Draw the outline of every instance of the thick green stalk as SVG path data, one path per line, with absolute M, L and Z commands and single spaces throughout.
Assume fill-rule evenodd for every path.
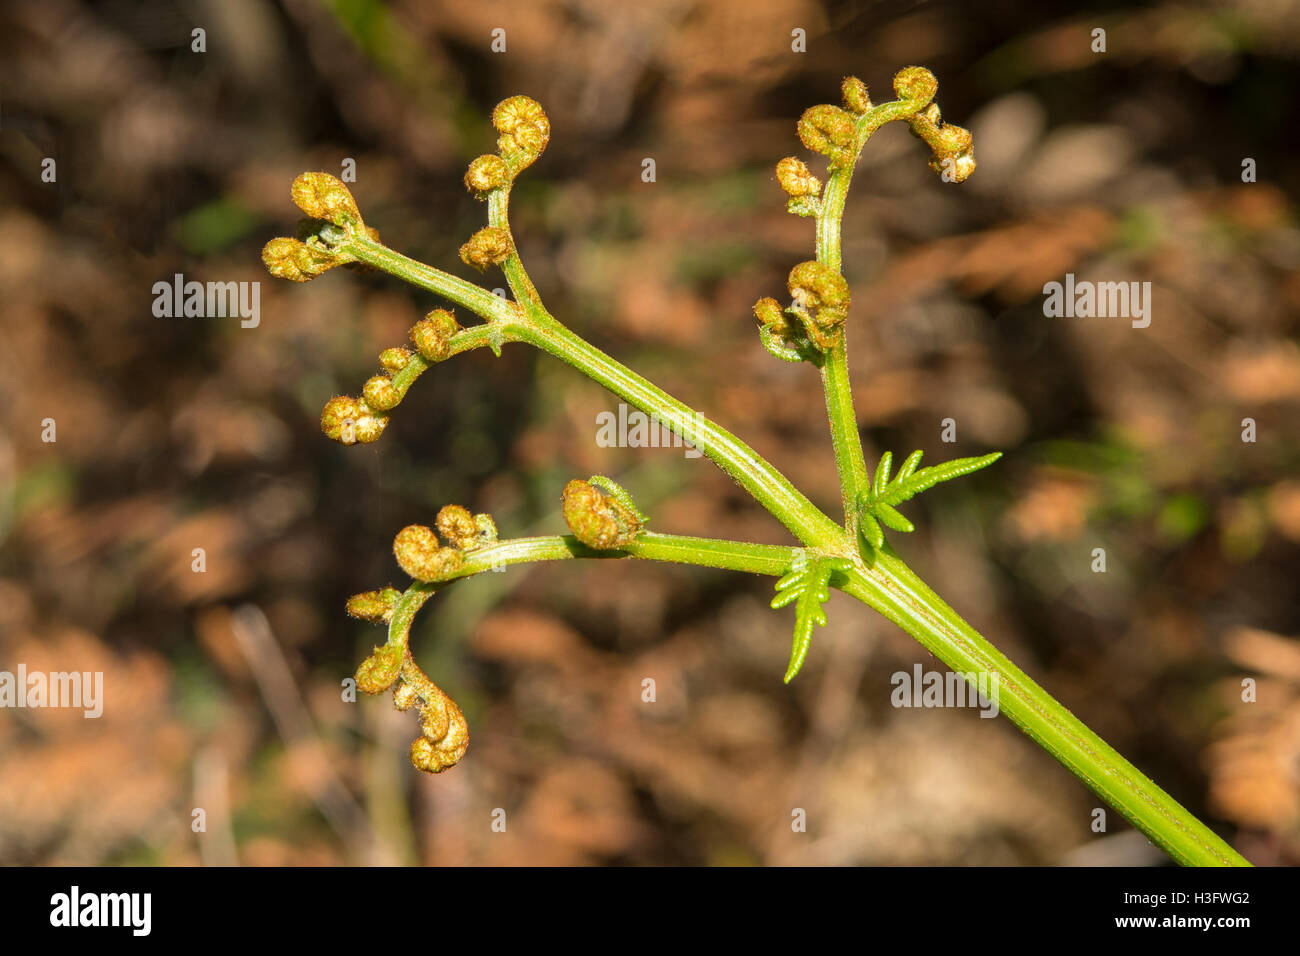
M 997 675 L 998 706 L 1019 727 L 1176 860 L 1187 865 L 1250 865 L 1236 852 L 1042 689 L 938 597 L 889 547 L 867 551 L 865 560 L 854 552 L 855 568 L 839 586 L 900 626 L 959 675 Z M 856 542 L 856 502 L 858 493 L 867 490 L 869 479 L 862 451 L 845 355 L 845 338 L 842 331 L 822 362 L 822 377 L 845 508 L 848 542 Z M 841 225 L 849 184 L 861 150 L 874 131 L 889 120 L 905 118 L 916 110 L 896 102 L 875 107 L 857 120 L 851 161 L 833 169 L 823 192 L 817 218 L 816 252 L 819 263 L 841 273 Z
M 1021 729 L 1180 864 L 1198 866 L 1250 866 L 1246 860 L 1034 682 L 938 597 L 889 547 L 874 553 L 871 563 L 859 562 L 841 588 L 899 625 L 952 670 L 963 675 L 997 675 L 999 708 Z
M 1046 692 L 939 598 L 893 551 L 885 547 L 866 562 L 857 556 L 853 570 L 831 580 L 834 585 L 896 623 L 950 668 L 965 678 L 996 674 L 998 707 L 1021 729 L 1180 864 L 1202 866 L 1249 866 L 1246 860 Z M 401 631 L 430 594 L 454 580 L 504 566 L 554 560 L 635 558 L 705 566 L 773 576 L 784 574 L 803 550 L 797 548 L 643 532 L 634 542 L 619 550 L 591 550 L 570 535 L 510 539 L 469 552 L 457 573 L 438 583 L 417 583 L 409 589 L 394 620 Z

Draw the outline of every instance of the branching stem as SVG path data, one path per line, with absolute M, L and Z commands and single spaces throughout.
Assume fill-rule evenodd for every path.
M 1249 865 L 1242 857 L 1030 679 L 921 581 L 882 538 L 866 548 L 858 527 L 858 500 L 873 501 L 882 520 L 890 518 L 884 489 L 873 499 L 856 419 L 842 328 L 819 358 L 845 514 L 843 527 L 820 510 L 768 461 L 733 434 L 676 399 L 570 330 L 547 312 L 510 239 L 509 252 L 492 258 L 503 270 L 515 301 L 395 252 L 347 223 L 360 223 L 347 189 L 323 174 L 308 174 L 295 197 L 312 218 L 334 215 L 340 253 L 434 293 L 482 318 L 487 323 L 456 331 L 446 341 L 446 355 L 509 342 L 525 342 L 559 358 L 696 446 L 783 524 L 803 546 L 779 546 L 638 531 L 627 544 L 598 551 L 568 535 L 472 543 L 457 552 L 455 568 L 431 583 L 414 583 L 390 608 L 390 639 L 404 642 L 414 615 L 433 593 L 457 579 L 510 565 L 577 558 L 634 558 L 696 565 L 781 577 L 816 560 L 817 609 L 826 583 L 863 602 L 905 630 L 947 666 L 973 684 L 981 674 L 997 681 L 999 706 L 1015 724 L 1180 863 L 1192 865 Z M 816 260 L 841 278 L 841 224 L 848 187 L 858 155 L 873 132 L 887 122 L 902 118 L 934 149 L 936 161 L 959 159 L 963 178 L 973 167 L 966 130 L 940 125 L 937 107 L 928 108 L 935 84 L 928 72 L 911 66 L 895 78 L 900 100 L 876 106 L 862 105 L 852 124 L 852 146 L 836 158 L 816 212 Z M 539 105 L 517 96 L 499 106 L 494 121 L 512 155 L 535 158 L 550 131 Z M 319 271 L 318 250 L 281 238 L 263 253 L 273 271 L 300 280 Z M 509 182 L 487 190 L 490 226 L 508 231 Z M 399 398 L 430 363 L 414 354 L 391 378 Z M 460 747 L 449 759 L 453 764 L 466 745 L 439 726 L 435 735 L 426 728 L 427 750 L 449 740 Z M 478 172 L 489 178 L 500 165 L 487 156 Z M 441 693 L 430 681 L 421 698 L 441 700 Z M 806 640 L 792 660 L 790 677 L 808 648 Z M 926 488 L 947 473 L 935 472 L 923 484 Z M 911 528 L 900 515 L 890 527 Z M 389 659 L 376 658 L 372 673 Z

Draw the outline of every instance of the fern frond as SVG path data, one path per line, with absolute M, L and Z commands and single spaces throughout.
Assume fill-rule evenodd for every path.
M 823 606 L 829 598 L 829 582 L 834 573 L 849 571 L 853 562 L 846 558 L 821 557 L 810 562 L 805 559 L 793 566 L 776 584 L 777 594 L 769 605 L 775 610 L 795 602 L 796 613 L 792 651 L 784 682 L 789 683 L 801 668 L 810 646 L 813 626 L 825 626 L 827 620 Z
M 912 532 L 915 526 L 897 510 L 896 506 L 939 483 L 984 468 L 1001 457 L 1001 451 L 982 456 L 956 459 L 940 465 L 917 469 L 923 453 L 918 449 L 908 457 L 891 483 L 892 453 L 886 451 L 881 458 L 868 491 L 860 494 L 857 503 L 860 532 L 874 548 L 882 548 L 884 540 L 882 525 L 898 532 Z

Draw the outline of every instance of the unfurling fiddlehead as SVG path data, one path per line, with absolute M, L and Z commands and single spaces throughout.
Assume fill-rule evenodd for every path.
M 620 548 L 632 543 L 648 521 L 623 488 L 604 476 L 593 476 L 588 480 L 573 479 L 566 485 L 563 494 L 563 517 L 574 535 L 580 542 L 596 550 L 608 550 Z
M 788 196 L 787 208 L 792 214 L 818 219 L 818 259 L 796 265 L 787 279 L 792 304 L 784 308 L 773 298 L 759 299 L 754 308 L 762 344 L 771 354 L 786 361 L 820 361 L 834 348 L 851 304 L 848 286 L 840 271 L 838 232 L 848 183 L 861 150 L 872 134 L 887 122 L 902 121 L 932 149 L 931 167 L 949 182 L 963 182 L 975 169 L 972 138 L 968 130 L 940 123 L 938 106 L 931 103 L 938 86 L 933 74 L 921 67 L 906 67 L 893 78 L 897 100 L 874 106 L 863 82 L 854 76 L 844 79 L 841 89 L 844 107 L 827 104 L 815 105 L 804 112 L 797 125 L 798 138 L 806 148 L 827 157 L 830 180 L 824 185 L 798 157 L 786 157 L 775 166 L 778 183 Z
M 352 235 L 363 234 L 373 239 L 378 239 L 378 233 L 366 227 L 353 197 L 341 180 L 325 172 L 306 172 L 296 178 L 291 187 L 291 199 L 309 217 L 300 222 L 299 238 L 278 237 L 269 241 L 263 248 L 263 261 L 272 275 L 298 282 L 308 281 L 337 266 L 356 264 L 356 258 L 340 246 L 343 240 Z
M 348 600 L 346 609 L 350 616 L 376 623 L 385 622 L 389 624 L 389 642 L 375 649 L 356 671 L 357 687 L 369 695 L 379 694 L 395 685 L 394 704 L 401 710 L 418 707 L 422 731 L 411 747 L 411 761 L 418 769 L 437 773 L 457 763 L 468 747 L 469 735 L 464 716 L 454 701 L 424 674 L 409 654 L 409 634 L 414 615 L 428 598 L 462 569 L 467 555 L 498 541 L 495 523 L 489 514 L 474 514 L 460 505 L 445 505 L 439 512 L 435 520 L 437 531 L 418 524 L 401 529 L 394 541 L 394 555 L 404 571 L 421 584 L 403 593 L 391 588 L 357 594 Z M 438 533 L 449 543 L 441 545 Z
M 400 708 L 419 707 L 423 732 L 411 748 L 412 763 L 420 769 L 436 773 L 458 762 L 468 744 L 468 733 L 460 708 L 414 665 L 407 643 L 413 615 L 432 592 L 462 573 L 466 556 L 498 541 L 494 519 L 453 504 L 440 511 L 432 527 L 410 524 L 397 534 L 392 548 L 398 565 L 419 584 L 404 594 L 390 588 L 354 595 L 347 604 L 348 613 L 363 620 L 389 623 L 391 637 L 357 669 L 357 686 L 372 695 L 396 685 L 394 699 Z M 514 307 L 472 285 L 425 266 L 428 284 L 488 320 L 488 324 L 463 329 L 451 311 L 436 307 L 414 324 L 409 335 L 414 349 L 394 345 L 379 355 L 380 372 L 366 381 L 359 397 L 337 396 L 325 403 L 320 426 L 326 436 L 347 445 L 377 441 L 412 384 L 428 367 L 461 352 L 486 345 L 498 354 L 509 333 L 502 328 Z M 377 233 L 366 226 L 351 191 L 335 176 L 311 171 L 296 178 L 290 190 L 292 200 L 308 218 L 300 223 L 298 238 L 280 237 L 267 242 L 262 257 L 272 276 L 305 282 L 339 266 L 392 269 L 392 262 L 402 258 L 379 244 Z M 550 123 L 539 103 L 523 95 L 502 100 L 493 113 L 499 155 L 481 155 L 470 164 L 464 179 L 467 189 L 490 204 L 490 221 L 460 248 L 460 259 L 482 271 L 492 266 L 503 266 L 512 285 L 532 289 L 518 264 L 504 209 L 513 179 L 541 155 L 549 141 Z M 625 496 L 593 487 L 587 517 L 593 524 L 592 540 L 623 542 L 636 533 L 644 519 Z M 601 518 L 613 516 L 614 532 L 597 529 Z
M 489 226 L 478 231 L 459 250 L 460 259 L 482 272 L 490 266 L 502 263 L 510 256 L 513 250 L 513 243 L 509 232 L 504 228 Z
M 376 695 L 392 688 L 395 707 L 404 711 L 416 706 L 420 719 L 421 734 L 411 743 L 410 758 L 414 767 L 427 772 L 438 773 L 456 764 L 468 749 L 469 733 L 463 713 L 453 700 L 425 675 L 412 658 L 409 649 L 409 631 L 416 612 L 432 592 L 427 590 L 409 592 L 404 595 L 390 588 L 352 596 L 348 603 L 349 614 L 376 622 L 388 620 L 389 639 L 358 667 L 356 674 L 357 687 L 367 694 Z

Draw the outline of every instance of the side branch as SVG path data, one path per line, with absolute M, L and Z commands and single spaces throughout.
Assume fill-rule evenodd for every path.
M 545 312 L 528 317 L 520 337 L 571 365 L 635 407 L 651 415 L 690 442 L 744 488 L 803 543 L 811 547 L 834 548 L 844 539 L 844 529 L 821 511 L 776 468 L 736 436 L 678 400 L 568 329 Z
M 370 237 L 353 233 L 339 247 L 357 260 L 440 296 L 469 310 L 489 322 L 508 322 L 518 310 L 500 297 L 477 285 L 401 254 Z
M 588 547 L 572 535 L 537 536 L 504 540 L 468 551 L 459 567 L 436 582 L 415 583 L 408 592 L 434 592 L 451 581 L 510 565 L 581 558 L 610 559 L 633 558 L 703 566 L 780 577 L 804 550 L 799 548 L 709 538 L 642 532 L 634 541 L 618 549 L 600 550 Z

